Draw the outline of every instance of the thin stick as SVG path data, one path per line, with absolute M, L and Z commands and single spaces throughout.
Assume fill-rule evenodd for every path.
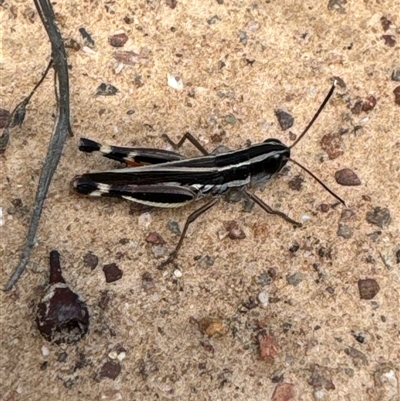
M 54 64 L 54 69 L 58 79 L 58 88 L 59 100 L 57 106 L 57 117 L 52 136 L 49 143 L 48 150 L 44 163 L 37 190 L 34 208 L 31 217 L 30 224 L 24 248 L 19 263 L 5 287 L 6 292 L 12 288 L 24 271 L 29 260 L 31 250 L 35 242 L 35 238 L 41 214 L 44 201 L 46 197 L 51 180 L 60 159 L 65 141 L 68 133 L 72 133 L 70 125 L 69 90 L 69 82 L 66 51 L 64 45 L 61 35 L 55 23 L 55 16 L 50 1 L 46 0 L 34 0 L 36 8 L 49 37 L 52 49 L 52 57 Z

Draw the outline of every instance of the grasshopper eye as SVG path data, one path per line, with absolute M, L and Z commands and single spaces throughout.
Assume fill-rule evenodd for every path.
M 281 170 L 284 165 L 286 164 L 287 160 L 286 161 L 282 154 L 278 153 L 276 154 L 268 157 L 264 160 L 263 167 L 263 171 L 270 175 L 273 175 Z

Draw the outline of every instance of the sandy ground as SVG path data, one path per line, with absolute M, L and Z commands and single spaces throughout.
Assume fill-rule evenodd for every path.
M 343 2 L 329 9 L 326 1 L 208 1 L 194 2 L 178 0 L 175 9 L 162 0 L 131 2 L 57 2 L 54 6 L 63 36 L 84 44 L 78 29 L 84 27 L 95 41 L 93 52 L 69 49 L 72 124 L 75 136 L 68 140 L 48 195 L 29 267 L 13 291 L 1 294 L 1 320 L 0 399 L 5 400 L 276 400 L 398 400 L 399 332 L 399 262 L 395 257 L 400 248 L 400 106 L 395 104 L 393 91 L 400 83 L 390 79 L 393 70 L 400 67 L 400 4 L 398 0 Z M 109 144 L 167 148 L 162 132 L 177 139 L 188 130 L 210 151 L 220 143 L 236 149 L 274 136 L 289 145 L 293 136 L 280 128 L 274 110 L 285 109 L 296 119 L 290 132 L 299 135 L 329 90 L 334 75 L 344 81 L 307 136 L 292 152 L 292 157 L 308 167 L 345 200 L 348 206 L 333 206 L 337 201 L 295 165 L 257 194 L 269 204 L 306 223 L 299 230 L 277 217 L 268 216 L 255 206 L 249 214 L 240 203 L 221 202 L 192 226 L 176 263 L 163 271 L 157 270 L 157 252 L 168 253 L 178 238 L 167 226 L 172 220 L 182 224 L 196 205 L 174 210 L 131 212 L 128 201 L 81 198 L 72 191 L 69 183 L 76 174 L 118 166 L 95 155 L 80 154 L 76 145 L 81 135 Z M 1 159 L 1 281 L 5 284 L 20 257 L 39 176 L 54 118 L 53 80 L 49 77 L 32 100 L 23 126 L 13 130 L 9 147 Z M 0 6 L 2 30 L 0 107 L 10 110 L 27 95 L 44 70 L 50 53 L 46 34 L 30 0 L 5 1 Z M 47 343 L 35 326 L 36 307 L 48 280 L 48 257 L 51 249 L 60 251 L 65 280 L 87 303 L 91 315 L 90 330 L 79 344 L 66 346 Z M 227 330 L 225 334 L 207 337 L 195 322 L 208 317 L 218 318 Z M 140 62 L 119 71 L 112 53 L 128 49 L 140 54 Z M 342 186 L 335 182 L 335 173 L 346 167 L 355 172 L 361 181 L 360 186 Z M 337 133 L 341 155 L 331 160 L 321 146 L 323 136 Z M 392 220 L 381 227 L 370 223 L 365 216 L 377 207 L 386 208 Z M 379 285 L 380 290 L 371 300 L 361 299 L 358 282 L 368 278 Z M 124 273 L 120 280 L 107 284 L 102 266 L 115 262 Z M 130 39 L 121 50 L 110 46 L 107 37 L 122 29 Z M 260 358 L 259 333 L 268 333 L 269 345 L 276 344 L 269 359 Z M 247 237 L 234 241 L 227 236 L 226 224 L 234 219 Z M 101 82 L 113 84 L 119 91 L 114 97 L 94 96 Z M 157 232 L 168 242 L 160 250 L 145 241 L 150 232 Z M 100 374 L 107 361 L 122 368 L 115 380 Z M 366 101 L 371 95 L 378 101 L 372 110 L 357 112 L 356 100 Z M 100 259 L 94 270 L 84 265 L 83 258 L 90 251 Z M 168 85 L 167 74 L 183 79 L 182 91 Z M 305 179 L 299 191 L 291 189 L 297 175 Z M 264 307 L 257 302 L 260 293 L 269 295 L 269 304 Z M 197 152 L 186 144 L 181 151 L 191 157 Z

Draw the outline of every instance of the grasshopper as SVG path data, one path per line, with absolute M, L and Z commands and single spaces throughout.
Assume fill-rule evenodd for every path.
M 161 267 L 174 260 L 181 247 L 189 225 L 218 202 L 220 198 L 233 190 L 238 190 L 261 207 L 265 212 L 279 216 L 295 226 L 300 227 L 301 223 L 296 222 L 283 213 L 273 209 L 262 200 L 246 189 L 251 186 L 256 186 L 272 179 L 290 161 L 301 167 L 337 199 L 344 204 L 343 200 L 339 197 L 311 172 L 290 157 L 291 150 L 307 132 L 332 96 L 336 85 L 335 81 L 326 97 L 307 126 L 295 142 L 289 147 L 279 140 L 270 138 L 261 143 L 254 144 L 242 149 L 225 151 L 219 154 L 209 153 L 190 133 L 186 133 L 176 144 L 165 133 L 163 137 L 175 148 L 180 148 L 185 141 L 191 142 L 203 155 L 198 157 L 186 158 L 181 154 L 165 150 L 146 148 L 132 148 L 112 146 L 105 146 L 86 138 L 80 139 L 79 150 L 90 153 L 98 151 L 108 158 L 126 163 L 130 167 L 119 169 L 85 174 L 75 177 L 72 184 L 76 191 L 85 195 L 101 197 L 101 196 L 121 198 L 147 206 L 165 208 L 176 208 L 207 197 L 209 201 L 190 214 L 186 221 L 177 245 Z

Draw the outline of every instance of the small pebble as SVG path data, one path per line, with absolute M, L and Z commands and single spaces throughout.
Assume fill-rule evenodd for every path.
M 152 221 L 152 218 L 150 213 L 146 212 L 140 215 L 138 219 L 138 225 L 141 227 L 148 228 Z
M 81 35 L 84 40 L 85 45 L 89 46 L 90 47 L 94 47 L 95 45 L 95 44 L 94 40 L 93 40 L 91 35 L 87 32 L 85 28 L 83 28 L 83 27 L 79 29 L 79 31 Z
M 321 212 L 326 213 L 330 210 L 330 206 L 327 204 L 320 204 L 318 208 Z
M 362 107 L 362 111 L 367 112 L 373 110 L 376 105 L 377 101 L 375 97 L 371 95 L 363 102 Z
M 157 258 L 160 258 L 164 256 L 166 252 L 166 250 L 164 246 L 162 245 L 153 245 L 152 248 L 153 255 Z
M 296 175 L 295 177 L 290 180 L 288 184 L 290 189 L 294 190 L 299 191 L 301 190 L 304 179 L 301 175 Z
M 208 19 L 207 18 L 207 23 L 210 25 L 212 25 L 221 20 L 219 16 L 217 15 L 215 15 L 213 16 Z
M 225 116 L 225 122 L 232 125 L 235 125 L 237 120 L 236 121 L 236 117 L 232 114 L 227 114 L 229 115 Z
M 392 23 L 387 17 L 383 16 L 382 15 L 381 19 L 380 19 L 383 31 L 385 32 L 391 28 Z
M 169 221 L 167 224 L 168 229 L 173 233 L 180 236 L 181 232 L 179 225 L 176 221 Z
M 96 90 L 96 95 L 99 96 L 112 96 L 119 92 L 119 90 L 114 86 L 110 84 L 103 83 L 102 82 Z
M 395 255 L 396 255 L 396 263 L 399 264 L 400 264 L 400 249 L 398 250 L 397 251 Z
M 175 9 L 177 5 L 177 0 L 165 0 L 165 4 L 171 8 L 171 9 Z
M 282 130 L 286 130 L 292 127 L 294 123 L 294 119 L 291 114 L 290 114 L 285 110 L 281 109 L 277 109 L 276 111 L 275 109 L 275 115 L 277 118 L 280 126 Z
M 109 37 L 109 39 L 108 39 L 111 46 L 116 47 L 123 47 L 128 40 L 129 39 L 126 33 L 118 33 Z
M 228 237 L 233 240 L 237 240 L 236 239 L 240 240 L 246 238 L 246 234 L 244 232 L 239 226 L 237 222 L 238 221 L 230 221 L 226 223 L 225 226 L 228 232 Z
M 145 241 L 147 242 L 154 245 L 163 245 L 166 243 L 164 239 L 163 239 L 161 235 L 155 232 L 151 232 L 146 236 Z
M 267 291 L 268 290 L 264 290 L 258 294 L 258 299 L 260 303 L 263 308 L 267 308 L 269 303 L 269 295 Z
M 97 256 L 90 252 L 86 253 L 83 258 L 83 263 L 85 267 L 89 267 L 92 271 L 93 270 L 97 267 L 99 260 Z
M 393 35 L 383 35 L 382 38 L 384 40 L 384 44 L 389 47 L 394 47 L 396 44 L 396 37 Z
M 296 393 L 294 384 L 290 383 L 278 383 L 276 387 L 275 388 L 271 401 L 296 401 Z
M 336 388 L 333 382 L 328 375 L 330 373 L 327 368 L 325 368 L 319 365 L 315 364 L 313 367 L 310 378 L 308 380 L 308 384 L 317 390 L 321 390 L 322 389 L 330 391 L 335 390 Z
M 288 284 L 295 286 L 299 285 L 303 280 L 303 275 L 301 272 L 297 272 L 291 275 L 287 275 L 286 278 Z
M 81 48 L 80 44 L 75 40 L 72 38 L 68 38 L 64 40 L 64 44 L 65 48 L 74 50 L 75 51 L 79 51 Z
M 109 378 L 113 380 L 117 378 L 121 371 L 121 366 L 118 362 L 112 361 L 107 361 L 102 367 L 100 373 L 100 378 Z
M 271 335 L 268 335 L 265 330 L 262 330 L 257 336 L 259 344 L 259 355 L 261 360 L 272 359 L 274 359 L 278 352 L 277 342 L 275 337 Z
M 393 81 L 400 82 L 400 67 L 395 69 L 394 69 L 392 73 L 391 78 Z
M 346 168 L 340 170 L 335 173 L 335 178 L 337 183 L 344 186 L 356 186 L 361 185 L 361 182 L 357 175 L 350 169 Z
M 358 282 L 358 286 L 360 298 L 361 299 L 369 300 L 374 298 L 378 293 L 380 289 L 379 285 L 375 279 L 365 279 L 361 280 L 361 278 Z
M 183 89 L 184 85 L 182 80 L 180 77 L 176 77 L 168 73 L 167 76 L 168 85 L 172 88 L 179 91 Z
M 351 238 L 353 234 L 353 230 L 347 225 L 343 223 L 339 223 L 337 234 L 339 236 L 343 238 L 347 239 Z
M 142 276 L 142 288 L 146 291 L 153 289 L 155 287 L 155 283 L 153 278 L 150 272 L 144 272 Z
M 44 345 L 41 347 L 42 355 L 46 357 L 47 356 L 51 353 L 50 352 L 49 348 L 45 345 Z
M 366 220 L 371 224 L 373 224 L 379 226 L 380 228 L 384 228 L 384 227 L 389 225 L 391 221 L 391 217 L 390 212 L 387 208 L 375 207 L 372 211 L 368 211 L 366 215 Z
M 178 269 L 174 270 L 174 273 L 173 273 L 176 278 L 181 278 L 182 276 L 182 272 Z
M 103 267 L 103 271 L 105 275 L 106 281 L 108 283 L 114 282 L 122 278 L 123 274 L 123 271 L 118 267 L 116 263 L 110 263 L 112 264 L 104 265 Z
M 396 104 L 400 106 L 400 86 L 397 86 L 393 91 L 395 97 L 394 101 L 395 103 Z
M 0 129 L 3 129 L 8 123 L 11 117 L 11 115 L 9 111 L 4 109 L 0 108 Z
M 320 144 L 323 150 L 327 153 L 330 160 L 331 160 L 335 159 L 344 154 L 344 143 L 342 137 L 339 133 L 330 133 L 332 134 L 328 134 L 324 135 L 320 142 Z
M 117 51 L 113 53 L 113 58 L 119 62 L 125 65 L 133 65 L 137 64 L 140 60 L 140 55 L 132 51 Z
M 339 13 L 340 14 L 346 14 L 346 10 L 344 6 L 347 2 L 347 0 L 329 0 L 328 5 L 328 10 L 333 10 Z
M 246 45 L 248 40 L 247 35 L 247 33 L 243 30 L 239 30 L 239 38 L 240 42 L 244 45 Z
M 227 327 L 224 324 L 222 320 L 214 318 L 206 317 L 201 319 L 198 323 L 198 327 L 201 332 L 209 336 L 218 335 L 225 335 L 228 331 Z

